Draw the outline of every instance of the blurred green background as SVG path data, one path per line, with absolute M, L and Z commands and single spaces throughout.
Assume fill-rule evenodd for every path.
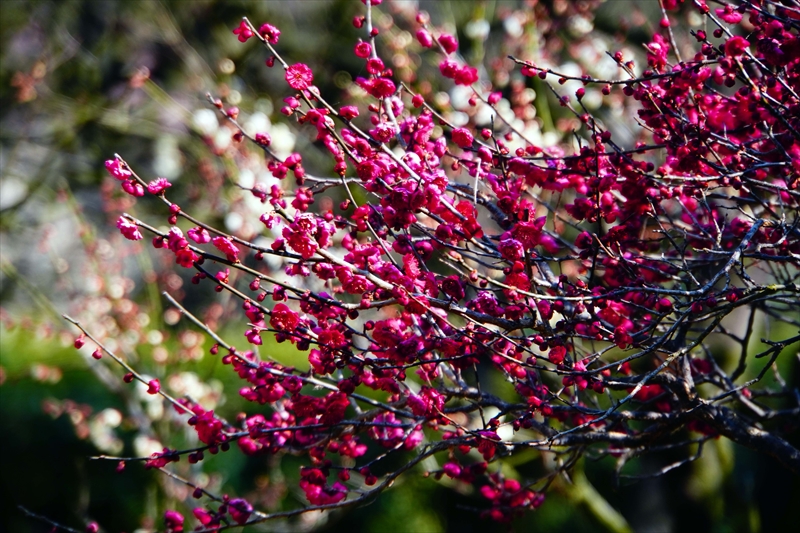
M 201 389 L 229 420 L 245 407 L 233 391 L 219 398 L 219 390 L 236 391 L 236 379 L 207 352 L 210 344 L 165 312 L 160 290 L 182 295 L 185 281 L 153 255 L 120 240 L 111 229 L 120 211 L 132 207 L 116 194 L 102 164 L 117 152 L 146 175 L 163 175 L 175 181 L 174 197 L 192 202 L 197 211 L 220 224 L 236 224 L 219 214 L 246 208 L 223 184 L 242 168 L 236 155 L 216 153 L 206 134 L 208 91 L 249 113 L 257 111 L 278 124 L 283 73 L 264 68 L 265 53 L 252 41 L 242 46 L 231 33 L 242 16 L 273 23 L 283 30 L 280 46 L 290 63 L 304 61 L 314 68 L 317 84 L 334 101 L 361 67 L 350 49 L 359 36 L 350 22 L 363 6 L 357 0 L 304 1 L 3 1 L 0 6 L 0 236 L 2 247 L 0 317 L 0 530 L 9 532 L 48 531 L 48 527 L 21 516 L 18 504 L 79 529 L 89 520 L 96 520 L 108 531 L 157 530 L 165 508 L 177 506 L 184 495 L 135 463 L 116 474 L 115 463 L 87 459 L 105 449 L 133 455 L 137 438 L 147 433 L 172 435 L 171 448 L 189 442 L 165 414 L 150 427 L 140 419 L 151 406 L 116 385 L 118 374 L 71 347 L 75 332 L 58 315 L 68 312 L 97 322 L 106 338 L 158 377 L 184 372 L 211 386 Z M 515 523 L 517 531 L 706 531 L 725 532 L 786 531 L 794 524 L 791 503 L 800 501 L 798 482 L 768 459 L 720 440 L 707 444 L 703 458 L 662 477 L 617 485 L 612 481 L 613 459 L 587 460 L 579 465 L 571 484 L 559 478 L 542 508 Z M 368 507 L 298 524 L 326 531 L 485 531 L 505 528 L 476 518 L 482 504 L 474 494 L 445 487 L 414 470 Z M 208 479 L 209 486 L 243 497 L 267 509 L 288 501 L 296 507 L 303 499 L 291 489 L 300 462 L 288 456 L 281 465 L 264 458 L 245 458 L 235 450 L 209 458 L 193 473 L 222 472 L 222 477 Z M 646 38 L 657 3 L 638 9 L 636 2 L 608 2 L 596 12 L 595 34 L 636 46 Z M 497 31 L 499 14 L 522 2 L 421 2 L 435 21 L 463 29 L 468 22 L 485 18 Z M 223 299 L 211 308 L 231 339 L 240 330 L 222 319 L 237 306 Z M 316 161 L 310 139 L 277 129 L 301 149 L 313 170 Z M 263 350 L 288 363 L 302 364 L 302 356 L 270 344 Z M 184 301 L 194 309 L 215 302 L 215 295 L 188 295 Z M 643 474 L 683 456 L 678 452 L 661 465 L 644 461 L 634 466 Z M 146 200 L 135 207 L 137 214 L 162 213 Z M 139 342 L 145 348 L 128 353 Z M 525 464 L 514 465 L 524 476 Z

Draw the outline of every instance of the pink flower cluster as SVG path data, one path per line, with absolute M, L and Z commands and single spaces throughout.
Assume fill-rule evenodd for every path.
M 320 175 L 307 175 L 300 153 L 277 157 L 269 133 L 254 134 L 256 153 L 266 153 L 266 167 L 278 181 L 249 189 L 266 207 L 260 218 L 272 240 L 266 246 L 203 224 L 183 232 L 176 225 L 181 209 L 169 203 L 172 228 L 152 241 L 175 254 L 178 265 L 199 270 L 192 281 L 206 280 L 239 300 L 248 324 L 243 335 L 251 345 L 288 341 L 308 359 L 302 370 L 261 359 L 255 352 L 226 347 L 220 359 L 243 381 L 238 394 L 259 410 L 230 424 L 189 401 L 190 424 L 211 453 L 227 449 L 232 441 L 247 455 L 287 451 L 307 457 L 298 483 L 312 506 L 334 506 L 352 499 L 350 472 L 358 472 L 367 487 L 382 488 L 371 458 L 407 454 L 419 461 L 439 452 L 444 466 L 433 475 L 476 485 L 489 507 L 482 515 L 504 522 L 543 503 L 542 486 L 503 477 L 496 464 L 519 449 L 569 448 L 577 457 L 590 447 L 621 457 L 619 445 L 635 455 L 650 447 L 652 434 L 678 439 L 674 431 L 661 432 L 664 415 L 709 438 L 726 427 L 712 424 L 687 403 L 706 393 L 688 378 L 732 396 L 740 392 L 712 361 L 698 357 L 708 334 L 729 335 L 720 323 L 731 311 L 757 301 L 778 318 L 796 301 L 796 284 L 788 270 L 800 253 L 797 219 L 800 181 L 800 42 L 796 21 L 784 11 L 768 17 L 755 4 L 711 10 L 701 1 L 680 9 L 695 9 L 718 29 L 691 34 L 696 53 L 677 59 L 667 18 L 647 44 L 642 75 L 620 52 L 612 54 L 623 79 L 603 80 L 563 73 L 515 57 L 520 73 L 507 86 L 460 60 L 455 36 L 436 30 L 421 13 L 415 20 L 416 50 L 431 49 L 445 84 L 473 88 L 470 107 L 511 105 L 515 117 L 504 125 L 480 123 L 478 112 L 463 112 L 466 122 L 452 124 L 423 84 L 401 86 L 400 56 L 384 61 L 377 27 L 353 47 L 365 73 L 354 81 L 359 100 L 333 107 L 313 85 L 314 73 L 306 63 L 286 64 L 274 47 L 281 31 L 266 23 L 256 36 L 285 67 L 285 79 L 291 90 L 280 113 L 310 135 L 330 164 Z M 525 100 L 533 76 L 582 85 L 555 100 L 565 146 L 536 146 L 514 125 L 519 122 L 538 134 L 542 126 Z M 591 96 L 606 105 L 630 101 L 641 130 L 629 148 L 587 110 Z M 195 509 L 195 517 L 208 528 L 229 520 L 245 524 L 254 511 L 244 500 L 227 500 L 216 509 Z M 144 185 L 119 158 L 105 164 L 129 194 L 144 194 Z M 126 238 L 137 241 L 146 226 L 121 216 L 116 224 Z M 146 185 L 146 192 L 166 200 L 169 183 L 159 178 Z M 178 457 L 168 449 L 148 460 L 148 466 L 164 466 Z M 197 251 L 186 238 L 199 245 L 211 243 L 225 258 Z M 243 43 L 255 35 L 244 21 L 234 32 Z M 618 394 L 619 410 L 608 410 L 608 394 Z M 240 110 L 218 104 L 220 112 L 233 119 Z M 371 27 L 372 18 L 356 17 L 356 28 Z M 171 517 L 167 526 L 178 532 L 183 518 Z M 221 264 L 215 275 L 204 268 L 206 260 Z M 484 388 L 486 373 L 500 393 Z M 681 2 L 662 2 L 669 13 Z

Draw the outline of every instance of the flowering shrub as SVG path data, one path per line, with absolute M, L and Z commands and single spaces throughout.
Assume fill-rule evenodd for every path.
M 197 220 L 191 206 L 171 202 L 169 180 L 145 177 L 117 155 L 105 167 L 131 198 L 154 197 L 163 202 L 169 228 L 121 212 L 116 225 L 127 240 L 150 238 L 153 246 L 191 274 L 198 291 L 208 286 L 239 301 L 246 324 L 235 342 L 224 338 L 186 305 L 165 292 L 170 304 L 214 342 L 210 352 L 241 379 L 239 394 L 254 407 L 231 421 L 143 373 L 92 335 L 92 324 L 80 324 L 76 348 L 88 343 L 124 368 L 123 381 L 144 383 L 147 394 L 166 398 L 200 443 L 187 451 L 168 447 L 147 457 L 117 458 L 121 467 L 136 460 L 192 487 L 197 531 L 211 531 L 366 503 L 419 464 L 434 477 L 472 488 L 484 501 L 481 516 L 502 522 L 543 505 L 549 484 L 588 453 L 617 457 L 618 473 L 634 458 L 668 449 L 686 450 L 685 459 L 663 466 L 661 473 L 701 456 L 703 442 L 722 437 L 771 456 L 795 474 L 800 474 L 800 452 L 780 436 L 797 426 L 797 400 L 774 366 L 786 349 L 800 340 L 800 211 L 800 12 L 766 0 L 714 7 L 702 2 L 663 1 L 664 19 L 646 47 L 646 68 L 617 50 L 609 54 L 620 77 L 608 78 L 551 67 L 546 49 L 531 58 L 511 40 L 503 45 L 516 54 L 485 67 L 466 63 L 457 37 L 433 25 L 425 13 L 397 12 L 420 48 L 437 61 L 439 74 L 467 92 L 467 103 L 456 115 L 453 102 L 441 102 L 406 68 L 395 74 L 374 20 L 377 0 L 365 0 L 364 13 L 352 22 L 364 35 L 351 52 L 364 63 L 363 76 L 354 79 L 353 101 L 334 105 L 319 91 L 309 64 L 288 64 L 280 53 L 280 28 L 244 19 L 233 32 L 242 43 L 255 39 L 265 46 L 267 68 L 284 68 L 287 89 L 281 113 L 311 135 L 330 157 L 326 172 L 312 176 L 299 153 L 279 154 L 269 132 L 247 131 L 239 123 L 240 110 L 210 96 L 210 103 L 233 128 L 233 140 L 261 151 L 274 182 L 239 187 L 262 203 L 263 241 Z M 266 513 L 247 500 L 211 493 L 196 480 L 180 478 L 170 467 L 222 452 L 270 456 L 302 456 L 298 485 L 309 506 Z M 530 83 L 565 109 L 564 139 L 545 137 L 531 101 L 520 94 Z M 555 458 L 547 472 L 534 479 L 511 479 L 501 467 L 504 460 L 528 451 Z M 621 102 L 637 119 L 640 131 L 627 143 L 595 112 L 603 100 Z M 307 354 L 307 367 L 281 365 L 260 348 L 269 337 Z M 674 14 L 691 10 L 706 26 L 684 39 L 673 31 Z M 176 510 L 167 511 L 163 525 L 170 532 L 193 528 Z M 756 319 L 768 321 L 780 337 L 756 342 Z M 714 347 L 722 342 L 737 354 L 733 365 L 717 360 Z M 762 385 L 771 368 L 775 383 Z

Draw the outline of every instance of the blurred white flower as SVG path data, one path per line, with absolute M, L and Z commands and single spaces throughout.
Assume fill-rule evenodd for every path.
M 288 126 L 282 123 L 277 123 L 272 126 L 270 133 L 272 137 L 271 149 L 282 159 L 291 154 L 295 147 L 296 137 L 289 128 Z
M 569 32 L 576 37 L 581 37 L 591 32 L 595 28 L 591 20 L 581 15 L 576 15 L 569 18 L 567 23 Z
M 219 121 L 216 113 L 213 109 L 204 108 L 196 111 L 193 116 L 192 122 L 197 131 L 203 135 L 212 136 L 219 128 Z
M 522 36 L 524 30 L 519 17 L 515 15 L 511 15 L 506 18 L 503 22 L 504 29 L 509 36 L 513 38 L 518 38 Z
M 89 424 L 90 430 L 90 438 L 93 444 L 101 451 L 112 454 L 117 454 L 121 452 L 124 446 L 123 441 L 118 437 L 114 431 L 122 422 L 122 414 L 117 410 L 112 408 L 108 408 L 96 414 L 91 420 Z
M 251 135 L 255 135 L 257 133 L 264 133 L 269 132 L 272 126 L 271 121 L 265 113 L 261 112 L 256 112 L 249 116 L 243 127 L 246 132 Z
M 139 457 L 150 457 L 153 453 L 157 453 L 163 451 L 163 445 L 157 440 L 149 436 L 140 434 L 135 438 L 133 443 L 134 449 L 134 453 Z
M 202 382 L 197 374 L 190 372 L 181 372 L 170 376 L 168 382 L 170 389 L 180 396 L 188 396 L 200 404 L 206 410 L 215 409 L 221 399 L 222 383 L 217 380 L 211 380 L 207 383 Z
M 178 147 L 177 138 L 171 135 L 160 136 L 156 141 L 154 149 L 155 155 L 153 164 L 154 170 L 158 176 L 172 180 L 180 175 L 182 167 L 182 155 Z
M 485 40 L 490 32 L 490 25 L 488 21 L 484 19 L 471 20 L 465 27 L 464 31 L 467 37 L 474 40 Z

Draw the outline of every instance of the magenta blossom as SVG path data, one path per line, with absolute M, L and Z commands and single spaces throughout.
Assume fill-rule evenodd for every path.
M 268 23 L 264 23 L 259 29 L 259 34 L 263 36 L 270 44 L 277 44 L 280 36 L 281 32 L 278 28 Z
M 371 46 L 368 42 L 359 41 L 356 45 L 354 50 L 357 57 L 362 58 L 369 58 L 371 51 Z
M 147 188 L 148 192 L 152 194 L 159 194 L 173 185 L 170 182 L 164 178 L 158 178 L 148 183 Z
M 143 186 L 139 183 L 131 179 L 132 180 L 123 181 L 122 185 L 122 189 L 127 193 L 132 196 L 136 197 L 140 197 L 144 196 L 144 190 Z
M 117 158 L 112 160 L 108 160 L 105 162 L 105 166 L 108 172 L 116 179 L 122 181 L 126 180 L 132 176 L 131 171 L 123 167 L 121 163 Z
M 199 244 L 204 244 L 210 242 L 211 238 L 209 232 L 204 228 L 198 226 L 187 231 L 187 236 L 195 242 Z
M 416 37 L 418 41 L 423 47 L 427 48 L 431 48 L 433 45 L 433 39 L 431 35 L 426 29 L 421 29 L 416 32 Z
M 474 138 L 470 132 L 465 128 L 457 128 L 453 130 L 452 135 L 453 141 L 460 147 L 464 149 L 471 147 L 474 141 Z
M 233 33 L 238 36 L 238 40 L 243 43 L 245 42 L 254 35 L 252 31 L 246 22 L 242 20 L 239 26 L 233 30 Z
M 447 34 L 443 34 L 437 39 L 442 46 L 447 54 L 450 54 L 454 52 L 458 49 L 458 43 L 456 39 L 453 35 Z
M 158 379 L 153 379 L 148 382 L 148 388 L 147 390 L 148 394 L 154 395 L 158 393 L 160 390 L 160 383 Z
M 313 74 L 311 70 L 307 65 L 300 63 L 288 67 L 285 74 L 285 78 L 290 87 L 296 90 L 306 90 L 311 84 L 313 80 Z
M 359 109 L 355 106 L 343 106 L 339 111 L 341 117 L 347 120 L 351 120 L 359 115 Z
M 130 221 L 124 217 L 120 216 L 116 224 L 123 236 L 130 240 L 140 240 L 144 237 L 139 230 L 138 226 Z
M 733 36 L 725 43 L 724 48 L 725 55 L 728 57 L 732 57 L 734 58 L 742 56 L 749 46 L 750 43 L 744 38 L 739 36 Z
M 218 249 L 222 252 L 226 254 L 227 259 L 232 262 L 239 262 L 238 258 L 239 250 L 237 246 L 227 238 L 221 236 L 217 236 L 212 239 L 212 244 Z
M 228 508 L 228 512 L 236 523 L 240 525 L 245 524 L 253 512 L 253 508 L 251 504 L 245 500 L 240 498 L 238 498 L 230 501 Z
M 167 510 L 164 515 L 164 519 L 165 525 L 168 531 L 175 533 L 182 533 L 184 524 L 184 519 L 183 515 L 176 511 L 172 510 Z
M 187 248 L 181 249 L 176 252 L 176 263 L 184 267 L 185 268 L 189 268 L 193 266 L 195 262 L 199 260 L 200 256 L 195 253 Z
M 743 19 L 742 14 L 738 13 L 731 5 L 727 5 L 723 8 L 715 9 L 715 12 L 719 18 L 726 22 L 730 24 L 737 24 Z

